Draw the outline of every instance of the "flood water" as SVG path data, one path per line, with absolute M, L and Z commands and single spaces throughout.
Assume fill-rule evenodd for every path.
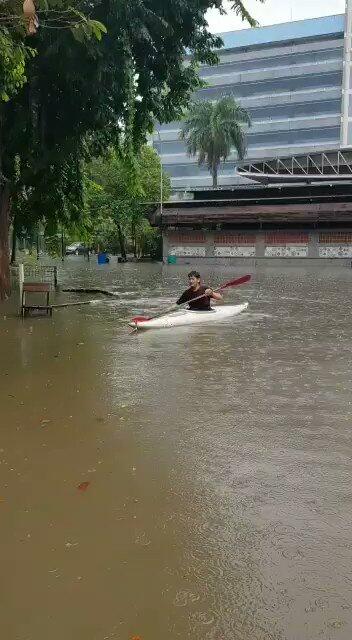
M 102 299 L 93 305 L 59 310 L 50 318 L 29 318 L 21 322 L 9 304 L 0 307 L 0 497 L 1 601 L 0 634 L 4 640 L 185 640 L 349 640 L 352 636 L 352 543 L 351 382 L 352 328 L 351 315 L 352 269 L 260 268 L 253 275 L 253 284 L 228 294 L 227 301 L 250 301 L 249 311 L 225 324 L 129 334 L 125 321 L 137 312 L 156 310 L 169 305 L 186 283 L 187 267 L 130 264 L 101 266 L 69 258 L 59 279 L 66 284 L 108 286 L 121 294 L 117 300 Z M 244 273 L 243 269 L 204 268 L 207 283 L 218 283 Z M 77 294 L 59 294 L 59 301 L 79 299 Z

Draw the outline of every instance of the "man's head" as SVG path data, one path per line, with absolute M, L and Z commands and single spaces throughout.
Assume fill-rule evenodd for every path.
M 196 289 L 199 287 L 201 278 L 199 272 L 195 271 L 191 271 L 188 275 L 189 283 L 190 287 Z

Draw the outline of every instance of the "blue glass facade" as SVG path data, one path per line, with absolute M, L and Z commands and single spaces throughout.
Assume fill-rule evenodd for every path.
M 200 73 L 208 85 L 196 94 L 197 99 L 215 100 L 225 95 L 232 95 L 250 111 L 253 126 L 248 130 L 248 150 L 246 159 L 252 161 L 279 156 L 334 149 L 338 148 L 340 143 L 344 28 L 345 15 L 333 16 L 223 34 L 224 48 L 219 52 L 220 64 L 216 67 L 204 67 Z M 161 144 L 156 136 L 153 143 L 161 155 L 164 167 L 172 178 L 172 185 L 175 190 L 195 189 L 211 186 L 211 179 L 205 168 L 198 167 L 196 159 L 188 157 L 184 145 L 179 139 L 180 124 L 175 122 L 160 127 Z M 219 185 L 234 185 L 245 180 L 236 175 L 236 157 L 234 153 L 221 167 Z

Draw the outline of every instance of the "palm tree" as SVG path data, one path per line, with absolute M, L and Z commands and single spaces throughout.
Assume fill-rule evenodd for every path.
M 190 107 L 186 115 L 181 131 L 180 138 L 185 141 L 189 156 L 198 156 L 198 164 L 207 166 L 213 178 L 213 186 L 218 187 L 218 172 L 221 161 L 226 161 L 234 148 L 237 152 L 239 159 L 243 159 L 246 152 L 246 136 L 243 126 L 252 124 L 247 110 L 239 105 L 233 97 L 222 97 L 218 102 L 194 102 Z

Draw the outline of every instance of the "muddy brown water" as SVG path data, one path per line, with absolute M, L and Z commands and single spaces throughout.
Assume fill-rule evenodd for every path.
M 229 294 L 228 301 L 250 301 L 249 311 L 227 324 L 156 331 L 129 337 L 125 321 L 136 312 L 157 310 L 170 303 L 183 287 L 188 267 L 162 267 L 158 265 L 88 265 L 80 258 L 69 258 L 60 277 L 65 284 L 109 286 L 121 295 L 117 300 L 104 299 L 93 306 L 59 310 L 50 318 L 29 318 L 22 322 L 8 303 L 0 308 L 0 547 L 1 551 L 0 634 L 4 640 L 151 640 L 177 639 L 208 640 L 349 640 L 352 636 L 352 555 L 351 372 L 352 330 L 351 315 L 352 271 L 347 269 L 259 268 L 254 275 L 253 285 Z M 204 270 L 207 282 L 219 282 L 241 274 L 244 270 L 220 268 Z M 57 300 L 77 299 L 77 295 L 60 293 Z

